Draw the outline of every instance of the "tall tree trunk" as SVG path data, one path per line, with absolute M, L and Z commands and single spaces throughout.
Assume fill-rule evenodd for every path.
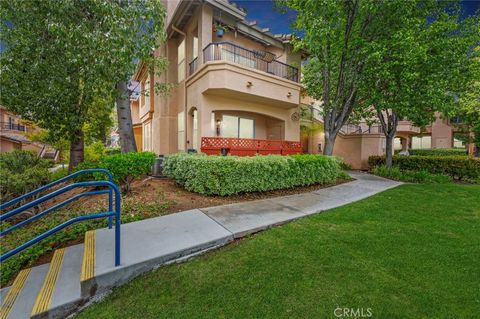
M 135 142 L 131 112 L 129 97 L 129 93 L 128 86 L 127 82 L 121 82 L 117 84 L 117 99 L 116 101 L 117 107 L 118 127 L 120 140 L 121 150 L 122 153 L 134 152 L 138 151 Z
M 78 129 L 74 134 L 74 135 L 71 141 L 70 150 L 70 155 L 68 171 L 71 172 L 75 166 L 84 161 L 84 133 L 82 129 Z
M 386 166 L 390 169 L 393 165 L 393 142 L 398 124 L 398 116 L 395 112 L 387 110 L 383 110 L 376 108 L 377 114 L 380 121 L 384 134 L 386 138 Z
M 390 168 L 392 167 L 393 163 L 393 145 L 394 135 L 386 135 L 386 166 Z
M 334 145 L 336 137 L 337 134 L 332 134 L 331 132 L 325 131 L 324 143 L 325 145 L 323 154 L 331 156 L 333 153 Z

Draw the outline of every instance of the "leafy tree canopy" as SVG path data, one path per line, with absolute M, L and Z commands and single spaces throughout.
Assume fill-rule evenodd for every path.
M 0 80 L 2 91 L 0 102 L 12 111 L 38 123 L 43 127 L 76 143 L 83 139 L 82 129 L 89 115 L 89 109 L 96 106 L 95 102 L 99 97 L 108 99 L 116 96 L 115 84 L 119 82 L 128 80 L 134 71 L 138 60 L 144 60 L 153 70 L 162 71 L 166 64 L 165 60 L 151 55 L 152 51 L 159 46 L 164 37 L 164 25 L 165 11 L 160 0 L 139 0 L 133 1 L 111 0 L 13 0 L 0 2 L 1 15 L 3 22 L 0 27 L 0 40 L 6 45 L 6 50 L 0 56 L 1 71 Z

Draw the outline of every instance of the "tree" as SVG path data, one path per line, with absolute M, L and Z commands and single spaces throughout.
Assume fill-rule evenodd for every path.
M 35 121 L 54 134 L 68 138 L 70 142 L 70 169 L 83 160 L 84 136 L 83 128 L 89 113 L 89 109 L 98 97 L 109 97 L 125 99 L 128 93 L 123 86 L 117 91 L 117 84 L 127 81 L 134 72 L 137 60 L 142 59 L 151 62 L 152 72 L 163 72 L 157 66 L 167 65 L 154 60 L 163 60 L 151 56 L 152 50 L 159 46 L 164 36 L 164 23 L 165 11 L 160 0 L 115 1 L 101 0 L 76 1 L 72 0 L 59 1 L 51 0 L 33 1 L 12 0 L 0 2 L 3 21 L 9 21 L 0 26 L 1 40 L 7 48 L 0 56 L 1 70 L 0 83 L 2 87 L 1 103 L 11 110 L 27 119 Z
M 400 35 L 412 36 L 411 31 L 413 27 L 410 23 L 426 25 L 428 20 L 422 13 L 432 11 L 433 1 L 407 1 L 349 0 L 340 1 L 332 0 L 276 0 L 280 3 L 298 12 L 294 25 L 299 35 L 294 40 L 295 48 L 305 50 L 310 55 L 308 63 L 305 64 L 303 81 L 307 94 L 323 103 L 323 116 L 325 128 L 325 143 L 324 154 L 331 156 L 337 134 L 344 125 L 353 119 L 368 117 L 372 110 L 369 102 L 372 100 L 368 86 L 364 85 L 365 77 L 371 80 L 375 70 L 382 67 L 369 62 L 376 61 L 390 61 L 388 67 L 394 73 L 388 74 L 390 82 L 397 72 L 393 68 L 401 68 L 401 63 L 408 63 L 408 57 L 396 52 L 403 60 L 398 62 L 388 60 L 388 45 L 395 46 L 407 55 L 418 56 L 420 52 L 408 52 L 407 48 L 401 46 L 413 42 L 411 38 L 401 39 Z M 387 116 L 393 124 L 398 120 L 397 114 Z M 384 94 L 384 98 L 388 97 L 396 102 L 396 96 Z M 447 20 L 445 27 L 449 27 L 451 20 Z M 429 67 L 440 65 L 432 62 Z M 416 75 L 413 70 L 404 70 Z M 396 38 L 387 38 L 394 34 Z M 413 48 L 419 49 L 416 44 Z M 409 78 L 410 83 L 415 82 Z M 397 46 L 396 41 L 400 41 Z
M 114 101 L 111 96 L 101 96 L 95 98 L 92 103 L 92 106 L 89 108 L 86 121 L 83 127 L 83 129 L 85 136 L 85 142 L 87 146 L 93 143 L 98 141 L 106 145 L 108 135 L 113 126 L 114 122 L 113 115 Z
M 309 0 L 279 0 L 280 5 L 284 4 L 298 13 L 294 26 L 302 37 L 297 37 L 294 41 L 295 48 L 307 51 L 310 57 L 303 71 L 303 81 L 307 94 L 323 103 L 323 115 L 325 131 L 325 141 L 324 154 L 331 155 L 337 135 L 353 113 L 361 114 L 365 106 L 360 103 L 359 88 L 359 80 L 364 71 L 364 61 L 366 57 L 367 48 L 374 39 L 376 30 L 382 27 L 388 28 L 388 24 L 383 21 L 378 13 L 387 10 L 393 10 L 402 3 L 395 2 L 380 2 L 375 0 L 355 1 Z
M 423 0 L 406 2 L 388 18 L 390 26 L 386 32 L 377 32 L 375 42 L 365 62 L 365 71 L 361 80 L 361 87 L 366 104 L 373 107 L 377 115 L 386 138 L 386 166 L 392 167 L 393 141 L 400 120 L 408 120 L 421 128 L 432 122 L 436 114 L 441 113 L 448 115 L 456 97 L 461 95 L 470 78 L 468 53 L 471 45 L 475 39 L 480 39 L 478 32 L 478 22 L 473 18 L 459 22 L 459 7 L 452 2 L 427 1 Z
M 479 156 L 478 149 L 480 146 L 480 46 L 477 46 L 471 53 L 470 57 L 469 70 L 468 68 L 470 81 L 465 87 L 465 91 L 459 97 L 458 101 L 458 106 L 454 111 L 453 116 L 457 116 L 463 122 L 459 125 L 464 128 L 465 133 L 467 133 L 467 141 L 469 146 L 469 154 L 472 155 Z M 477 148 L 476 154 L 474 154 L 474 149 L 471 145 L 475 144 Z

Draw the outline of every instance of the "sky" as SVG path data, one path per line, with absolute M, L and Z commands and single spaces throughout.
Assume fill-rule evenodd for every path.
M 250 21 L 256 20 L 259 26 L 265 28 L 270 28 L 273 34 L 291 33 L 292 31 L 290 26 L 295 17 L 295 13 L 291 11 L 286 14 L 283 14 L 275 10 L 274 5 L 273 7 L 274 0 L 230 0 L 246 10 L 247 14 L 247 20 Z M 461 2 L 463 17 L 475 14 L 476 10 L 480 10 L 480 0 L 465 0 Z

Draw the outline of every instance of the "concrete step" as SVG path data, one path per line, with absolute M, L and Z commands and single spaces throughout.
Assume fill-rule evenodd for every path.
M 37 297 L 34 307 L 31 314 L 31 318 L 63 318 L 83 304 L 83 300 L 81 297 L 80 276 L 84 249 L 84 245 L 82 244 L 56 250 L 46 277 L 41 290 Z
M 25 269 L 19 273 L 4 299 L 0 311 L 0 319 L 24 319 L 29 318 L 39 292 L 45 279 L 50 264 L 45 264 L 36 267 Z
M 227 230 L 199 210 L 195 209 L 183 212 L 122 225 L 121 242 L 121 264 L 118 268 L 114 266 L 114 229 L 101 229 L 86 235 L 85 242 L 84 267 L 82 267 L 82 296 L 86 297 L 101 293 L 121 284 L 144 272 L 152 269 L 161 264 L 207 249 L 225 244 L 233 240 L 232 233 Z M 90 265 L 94 264 L 93 273 Z
M 11 287 L 5 287 L 0 289 L 0 305 L 2 305 L 5 298 L 10 288 Z

